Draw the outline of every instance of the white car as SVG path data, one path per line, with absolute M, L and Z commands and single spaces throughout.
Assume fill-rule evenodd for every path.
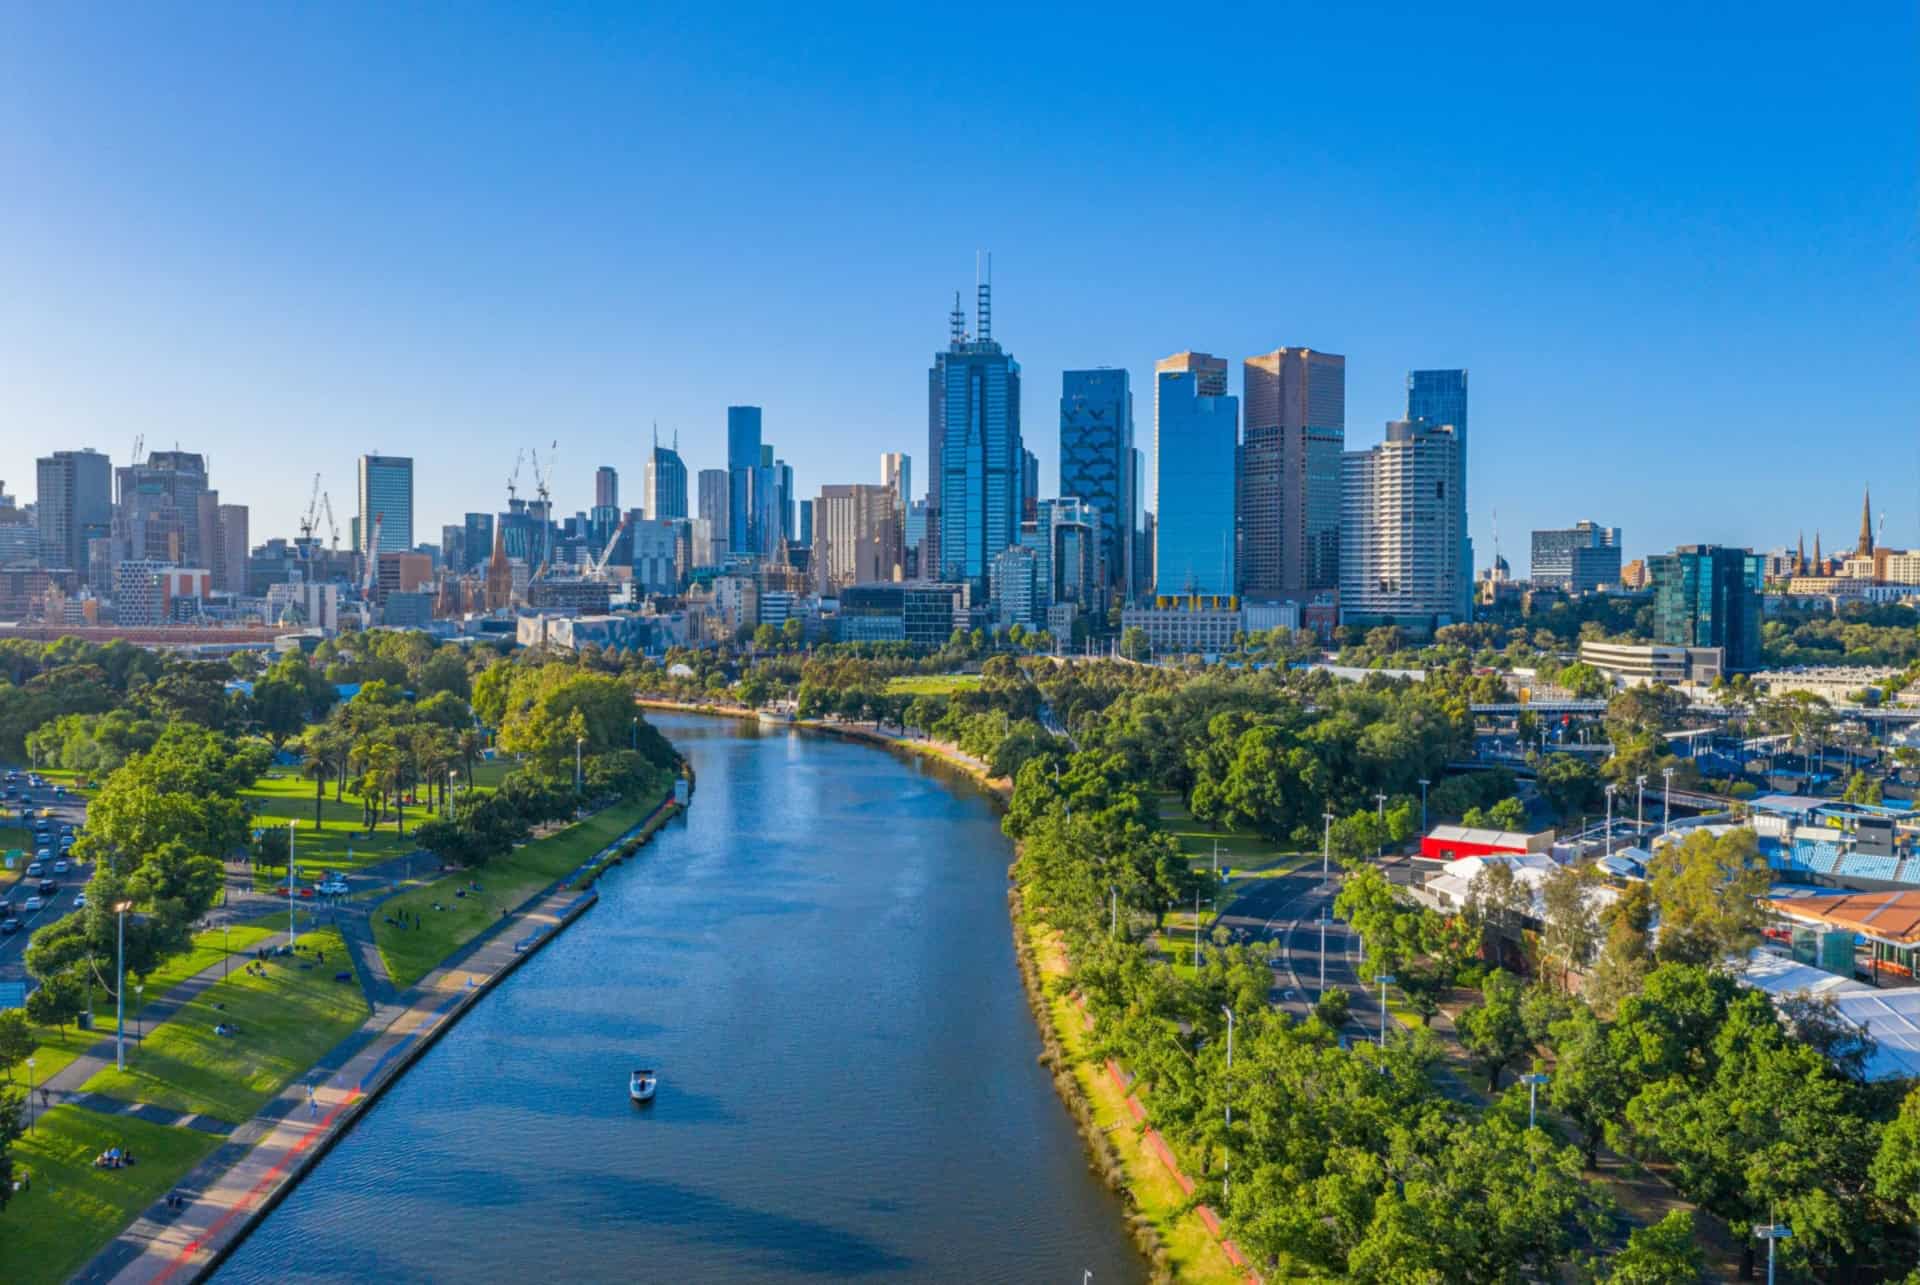
M 350 895 L 350 887 L 344 880 L 335 879 L 324 881 L 317 886 L 317 893 L 322 896 L 345 896 Z
M 28 912 L 36 912 L 44 908 L 45 902 L 41 896 L 35 895 L 27 898 L 23 905 L 23 909 Z
M 36 860 L 28 865 L 26 872 L 27 876 L 32 877 L 38 877 L 44 872 L 40 861 Z
M 65 858 L 54 861 L 53 868 L 53 873 L 57 875 L 68 873 L 70 868 L 70 864 Z
M 84 909 L 87 903 L 86 894 L 83 892 L 75 895 L 72 905 L 74 909 Z

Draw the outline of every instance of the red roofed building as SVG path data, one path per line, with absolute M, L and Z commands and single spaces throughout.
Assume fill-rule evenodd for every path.
M 1496 855 L 1522 855 L 1530 853 L 1550 853 L 1555 835 L 1553 830 L 1532 834 L 1444 825 L 1436 827 L 1422 839 L 1420 856 L 1424 858 L 1438 860 L 1457 860 L 1469 857 Z

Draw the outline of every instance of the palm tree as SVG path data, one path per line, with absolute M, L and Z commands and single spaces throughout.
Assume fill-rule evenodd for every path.
M 476 729 L 469 728 L 461 730 L 457 739 L 457 750 L 464 760 L 465 764 L 467 782 L 470 788 L 473 782 L 474 760 L 483 747 L 482 737 Z
M 313 782 L 315 787 L 315 829 L 320 829 L 322 822 L 322 810 L 327 782 L 332 775 L 332 767 L 324 758 L 310 747 L 307 752 L 302 765 L 302 775 Z

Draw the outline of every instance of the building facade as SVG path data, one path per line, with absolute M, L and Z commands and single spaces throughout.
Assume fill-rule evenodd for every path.
M 754 553 L 759 546 L 755 515 L 755 479 L 760 465 L 762 441 L 762 412 L 758 406 L 730 406 L 727 410 L 727 454 L 729 481 L 728 520 L 727 532 L 729 549 L 735 553 Z
M 1227 394 L 1227 361 L 1190 350 L 1156 362 L 1155 413 L 1156 512 L 1155 583 L 1157 596 L 1231 596 L 1237 592 L 1236 534 L 1239 400 Z
M 596 469 L 594 487 L 595 498 L 594 503 L 595 508 L 619 508 L 619 491 L 617 470 L 613 466 L 603 465 Z
M 414 493 L 413 462 L 412 458 L 368 454 L 359 457 L 357 485 L 360 546 L 362 553 L 372 541 L 375 518 L 379 518 L 378 552 L 407 552 L 414 546 Z
M 116 505 L 114 529 L 119 558 L 204 566 L 205 555 L 201 543 L 200 502 L 209 489 L 204 455 L 176 450 L 152 452 L 143 460 L 116 470 Z
M 1572 594 L 1593 592 L 1606 585 L 1618 585 L 1621 580 L 1621 528 L 1601 526 L 1589 520 L 1583 520 L 1566 529 L 1534 530 L 1531 535 L 1530 581 L 1537 587 L 1556 588 Z
M 1106 589 L 1111 596 L 1124 600 L 1133 594 L 1132 532 L 1136 528 L 1139 499 L 1136 484 L 1133 399 L 1126 369 L 1099 368 L 1063 371 L 1060 407 L 1060 497 L 1084 502 L 1097 509 L 1102 518 L 1101 557 Z
M 842 586 L 899 579 L 901 538 L 895 490 L 889 485 L 836 484 L 823 487 L 812 508 L 814 525 L 810 559 L 817 588 L 824 594 Z
M 108 456 L 91 449 L 59 451 L 36 460 L 36 519 L 42 564 L 48 568 L 73 570 L 83 578 L 90 577 L 89 541 L 110 538 L 113 526 L 113 478 Z
M 938 542 L 935 573 L 941 581 L 966 583 L 984 597 L 996 553 L 1018 542 L 1024 504 L 1025 450 L 1021 432 L 1019 363 L 991 337 L 990 285 L 980 285 L 974 335 L 965 335 L 956 308 L 948 350 L 937 355 L 930 376 L 941 384 L 929 436 L 932 466 L 939 479 L 929 516 L 929 538 Z
M 1246 424 L 1240 464 L 1239 525 L 1241 552 L 1241 586 L 1248 595 L 1267 597 L 1296 597 L 1339 584 L 1341 512 L 1341 457 L 1344 450 L 1345 357 L 1301 347 L 1283 347 L 1243 362 Z
M 1723 649 L 1727 672 L 1749 672 L 1761 666 L 1760 606 L 1763 560 L 1746 550 L 1709 545 L 1692 545 L 1646 559 L 1653 592 L 1655 642 L 1678 647 Z
M 656 438 L 643 471 L 643 508 L 648 519 L 683 519 L 688 517 L 688 476 L 686 466 L 677 452 L 677 436 L 671 448 L 661 448 Z
M 1461 621 L 1470 618 L 1474 558 L 1467 513 L 1468 409 L 1468 371 L 1463 369 L 1413 370 L 1407 377 L 1408 397 L 1407 420 L 1428 427 L 1451 427 L 1454 431 L 1458 463 L 1452 491 L 1457 509 L 1456 519 L 1461 543 L 1459 562 L 1466 572 L 1467 584 L 1459 611 Z
M 1341 614 L 1344 622 L 1361 626 L 1397 624 L 1423 635 L 1440 625 L 1463 621 L 1471 590 L 1470 577 L 1460 560 L 1464 549 L 1459 533 L 1460 510 L 1453 495 L 1459 474 L 1457 443 L 1451 429 L 1395 420 L 1387 426 L 1386 440 L 1370 450 L 1346 452 L 1342 459 Z

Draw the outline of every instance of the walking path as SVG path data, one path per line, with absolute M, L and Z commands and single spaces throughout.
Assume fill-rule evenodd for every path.
M 163 1200 L 146 1211 L 73 1278 L 77 1282 L 139 1283 L 195 1280 L 235 1246 L 258 1216 L 344 1133 L 373 1100 L 475 1001 L 564 925 L 598 900 L 596 890 L 573 891 L 571 875 L 530 899 L 408 990 L 397 991 L 372 945 L 367 914 L 343 914 L 337 921 L 374 1010 L 364 1025 L 243 1125 L 206 1132 L 230 1132 L 229 1140 L 175 1187 L 187 1203 L 171 1210 Z M 651 814 L 594 855 L 596 861 L 606 857 L 653 819 Z M 209 978 L 211 968 L 169 993 L 169 1001 L 186 986 Z

